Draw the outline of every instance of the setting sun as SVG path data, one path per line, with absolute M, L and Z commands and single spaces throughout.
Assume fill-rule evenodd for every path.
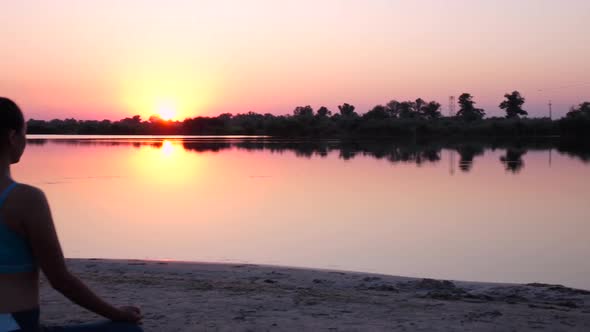
M 165 120 L 181 121 L 187 118 L 206 113 L 215 98 L 215 90 L 218 85 L 215 78 L 206 74 L 196 75 L 187 75 L 182 68 L 170 68 L 162 69 L 153 65 L 148 71 L 141 68 L 126 68 L 119 86 L 121 100 L 125 101 L 125 106 L 127 114 L 137 114 L 145 118 L 155 115 Z
M 158 106 L 156 112 L 157 110 L 157 115 L 162 119 L 167 121 L 169 120 L 173 120 L 175 117 L 177 113 L 177 109 L 176 109 L 175 105 L 174 105 L 170 103 L 166 103 Z

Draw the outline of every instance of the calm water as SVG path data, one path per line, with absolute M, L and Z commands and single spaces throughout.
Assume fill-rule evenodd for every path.
M 32 138 L 21 163 L 12 168 L 15 179 L 42 187 L 48 195 L 67 257 L 135 258 L 258 263 L 376 272 L 399 275 L 484 281 L 559 283 L 590 290 L 590 203 L 590 156 L 587 151 L 543 143 L 515 146 L 455 145 L 439 146 L 396 144 L 279 141 L 270 139 L 218 138 L 88 137 L 52 138 L 37 136 Z

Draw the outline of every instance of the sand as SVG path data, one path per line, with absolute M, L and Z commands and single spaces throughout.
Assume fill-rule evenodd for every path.
M 191 263 L 173 262 L 110 260 L 77 260 L 67 260 L 71 270 L 89 284 L 96 292 L 117 305 L 135 304 L 140 306 L 144 313 L 143 327 L 147 331 L 481 331 L 590 331 L 590 292 L 556 285 L 480 283 L 409 278 L 373 274 L 240 264 Z M 42 319 L 47 325 L 55 324 L 85 322 L 100 318 L 72 304 L 42 281 Z

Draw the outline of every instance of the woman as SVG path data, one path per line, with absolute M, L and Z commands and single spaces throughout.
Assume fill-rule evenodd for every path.
M 9 99 L 0 97 L 0 332 L 17 331 L 60 331 L 67 332 L 86 331 L 90 332 L 107 331 L 143 331 L 136 325 L 141 319 L 140 309 L 133 307 L 116 308 L 101 299 L 67 269 L 46 197 L 40 189 L 27 185 L 14 182 L 10 173 L 10 165 L 17 163 L 25 150 L 26 140 L 26 126 L 22 112 L 16 104 Z M 109 322 L 80 326 L 42 328 L 39 322 L 39 270 L 44 273 L 52 287 L 77 304 L 110 320 Z

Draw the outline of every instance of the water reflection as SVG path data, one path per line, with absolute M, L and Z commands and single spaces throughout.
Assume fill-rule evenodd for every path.
M 166 140 L 164 141 L 163 141 L 161 149 L 164 154 L 164 155 L 169 156 L 173 154 L 175 148 L 170 140 Z
M 518 173 L 524 166 L 524 162 L 522 156 L 527 153 L 527 149 L 517 148 L 508 148 L 504 156 L 500 157 L 500 161 L 504 164 L 507 171 L 514 173 Z
M 456 149 L 460 156 L 459 165 L 460 170 L 466 172 L 471 171 L 472 167 L 475 156 L 480 156 L 484 154 L 484 147 L 480 145 L 467 144 L 460 146 Z
M 481 141 L 464 143 L 451 141 L 435 142 L 381 141 L 314 140 L 285 140 L 268 138 L 190 137 L 159 138 L 155 137 L 144 138 L 140 137 L 126 138 L 65 138 L 56 139 L 38 138 L 29 138 L 28 143 L 34 145 L 54 144 L 112 146 L 130 146 L 137 148 L 148 146 L 163 150 L 165 155 L 171 155 L 176 145 L 181 146 L 184 150 L 199 153 L 211 152 L 215 153 L 233 149 L 252 151 L 267 151 L 273 153 L 293 152 L 298 157 L 307 158 L 318 157 L 322 158 L 336 152 L 342 160 L 350 160 L 359 155 L 387 160 L 392 163 L 412 163 L 418 166 L 425 164 L 440 162 L 443 150 L 447 150 L 453 154 L 457 153 L 459 157 L 456 165 L 451 166 L 453 174 L 455 166 L 462 172 L 468 172 L 472 170 L 478 157 L 483 156 L 486 150 L 504 150 L 505 154 L 498 159 L 508 173 L 519 173 L 524 169 L 525 163 L 523 157 L 529 150 L 542 151 L 547 151 L 549 159 L 553 150 L 586 163 L 590 163 L 590 144 L 586 142 L 570 141 L 565 141 L 557 139 L 548 139 L 529 141 Z M 451 155 L 452 164 L 456 158 Z
M 590 289 L 590 266 L 586 262 L 590 246 L 587 198 L 590 194 L 586 179 L 590 176 L 590 153 L 587 145 L 550 139 L 516 142 L 412 141 L 282 140 L 270 138 L 200 137 L 34 137 L 23 161 L 12 168 L 15 179 L 41 187 L 50 199 L 67 257 L 142 258 L 199 261 L 232 261 L 366 271 L 400 275 L 481 281 L 558 283 Z

